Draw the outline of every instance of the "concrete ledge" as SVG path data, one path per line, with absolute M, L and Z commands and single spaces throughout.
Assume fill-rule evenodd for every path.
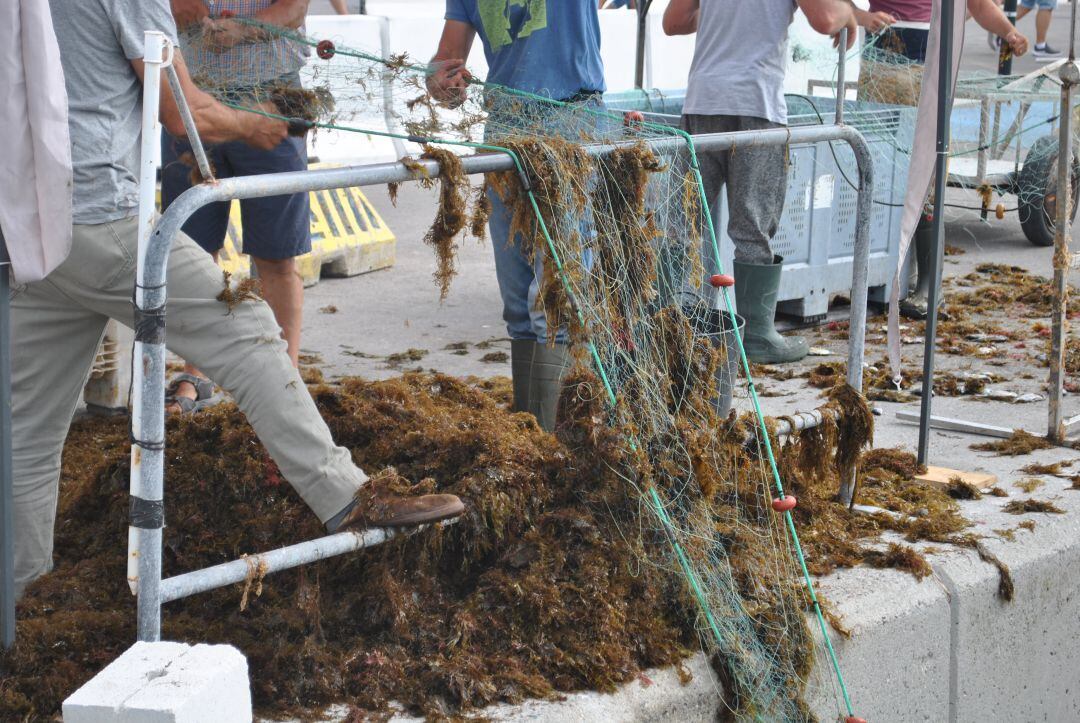
M 253 720 L 246 658 L 234 647 L 222 645 L 187 645 L 178 643 L 161 642 L 157 643 L 137 643 L 63 702 L 64 723 L 197 723 L 210 720 L 222 723 L 244 723 Z

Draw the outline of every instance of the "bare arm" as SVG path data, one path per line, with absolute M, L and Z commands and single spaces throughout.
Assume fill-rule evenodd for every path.
M 273 4 L 249 18 L 249 22 L 239 21 L 227 16 L 213 18 L 205 17 L 200 21 L 204 42 L 207 47 L 222 52 L 238 45 L 265 42 L 274 38 L 274 32 L 269 26 L 294 30 L 303 25 L 310 0 L 276 0 Z
M 839 39 L 839 32 L 846 27 L 848 31 L 847 45 L 849 49 L 855 43 L 857 35 L 857 24 L 853 6 L 844 0 L 797 0 L 799 6 L 813 29 L 820 34 L 832 36 L 835 44 Z
M 330 0 L 331 5 L 337 14 L 342 15 L 351 14 L 347 6 L 346 0 Z
M 1015 55 L 1019 56 L 1025 54 L 1028 48 L 1028 41 L 1026 37 L 1017 31 L 999 6 L 992 0 L 967 0 L 967 11 L 980 27 L 1005 39 Z
M 208 8 L 202 0 L 171 0 L 171 10 L 178 28 L 183 29 L 190 25 L 199 23 L 205 18 L 209 16 L 209 12 Z
M 426 83 L 429 93 L 438 100 L 453 107 L 461 104 L 465 98 L 468 81 L 470 77 L 464 63 L 470 52 L 477 31 L 466 22 L 447 20 L 436 52 L 431 61 Z
M 883 30 L 898 21 L 898 18 L 887 12 L 883 11 L 867 11 L 855 6 L 852 0 L 846 0 L 851 6 L 858 25 L 866 29 L 870 33 L 875 33 Z
M 268 150 L 276 147 L 287 136 L 288 125 L 283 121 L 233 109 L 222 104 L 196 86 L 191 80 L 180 52 L 176 50 L 173 61 L 184 95 L 187 100 L 201 138 L 204 142 L 213 143 L 237 140 L 245 142 L 256 148 Z M 165 76 L 166 71 L 162 71 L 160 118 L 167 131 L 175 137 L 186 137 L 186 132 L 178 106 Z M 141 58 L 130 61 L 140 80 L 144 77 L 145 67 Z
M 254 19 L 260 22 L 281 27 L 296 29 L 302 26 L 308 11 L 309 0 L 277 0 L 272 5 L 254 15 Z M 344 0 L 339 0 L 340 4 L 344 9 Z
M 671 0 L 663 15 L 662 24 L 664 33 L 669 36 L 694 34 L 697 30 L 700 4 L 700 0 Z

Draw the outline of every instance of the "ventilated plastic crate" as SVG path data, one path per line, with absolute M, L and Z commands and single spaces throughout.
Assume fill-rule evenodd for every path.
M 779 297 L 782 311 L 808 322 L 823 319 L 832 296 L 850 293 L 857 198 L 858 175 L 853 150 L 843 141 L 790 145 L 788 160 L 788 182 L 784 210 L 771 248 L 785 259 Z M 844 122 L 858 129 L 867 141 L 874 163 L 875 190 L 870 233 L 871 250 L 868 280 L 871 300 L 882 302 L 887 300 L 899 252 L 900 222 L 917 109 L 846 100 Z M 684 91 L 629 91 L 605 97 L 609 108 L 620 110 L 638 109 L 648 113 L 651 119 L 677 125 Z M 832 123 L 835 110 L 835 99 L 788 95 L 789 126 Z M 728 208 L 724 193 L 716 217 L 724 267 L 730 270 L 734 249 L 727 231 Z

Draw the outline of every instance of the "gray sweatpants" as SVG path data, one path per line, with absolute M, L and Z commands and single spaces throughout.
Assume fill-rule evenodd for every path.
M 721 202 L 720 191 L 726 185 L 729 214 L 728 233 L 734 244 L 735 261 L 756 264 L 770 264 L 773 260 L 770 241 L 777 231 L 785 200 L 787 177 L 784 146 L 769 146 L 710 153 L 699 153 L 699 162 L 706 194 L 715 225 Z M 682 117 L 682 128 L 692 134 L 716 133 L 776 128 L 784 126 L 761 118 L 742 116 L 689 114 Z M 711 250 L 707 248 L 706 258 L 712 258 Z
M 44 280 L 16 288 L 12 296 L 13 360 L 13 455 L 15 559 L 15 582 L 18 595 L 30 581 L 51 569 L 62 445 L 109 317 L 131 327 L 133 320 L 132 293 L 136 274 L 137 224 L 135 217 L 106 224 L 74 226 L 71 256 Z M 348 450 L 336 446 L 300 376 L 292 366 L 272 312 L 264 302 L 244 302 L 229 312 L 216 298 L 223 286 L 222 274 L 209 255 L 184 234 L 177 235 L 168 261 L 167 347 L 206 372 L 217 383 L 232 394 L 284 475 L 323 522 L 343 509 L 368 477 L 353 464 Z

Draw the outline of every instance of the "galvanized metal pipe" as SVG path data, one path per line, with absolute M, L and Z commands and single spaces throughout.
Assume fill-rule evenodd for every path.
M 147 31 L 144 36 L 144 78 L 141 144 L 136 287 L 134 296 L 136 311 L 133 362 L 135 377 L 132 390 L 131 509 L 128 551 L 128 583 L 137 594 L 137 626 L 139 639 L 152 641 L 160 639 L 160 598 L 162 521 L 146 511 L 163 513 L 164 410 L 165 347 L 163 326 L 158 334 L 144 322 L 148 314 L 165 314 L 165 271 L 169 248 L 153 247 L 149 240 L 155 210 L 157 155 L 154 146 L 159 136 L 158 114 L 160 99 L 161 66 L 166 62 L 167 39 L 162 32 Z
M 954 0 L 942 0 L 940 7 L 938 100 L 936 131 L 936 148 L 937 156 L 936 165 L 932 252 L 925 331 L 921 410 L 917 457 L 918 464 L 926 464 L 928 455 L 937 322 L 938 318 L 938 304 L 943 266 L 944 228 L 944 198 L 947 180 L 947 169 L 949 148 L 951 97 L 953 88 L 952 77 L 952 64 Z
M 375 528 L 359 532 L 343 532 L 271 551 L 253 555 L 214 566 L 175 576 L 161 581 L 160 600 L 164 603 L 251 579 L 255 576 L 261 576 L 374 546 L 406 534 L 381 528 Z M 420 531 L 423 527 L 410 529 L 409 534 Z
M 170 62 L 166 69 L 167 75 L 173 98 L 179 110 L 186 133 L 188 142 L 196 159 L 199 170 L 204 180 L 214 180 L 214 175 L 185 95 L 181 86 L 175 67 Z
M 775 423 L 775 432 L 778 437 L 788 436 L 794 433 L 819 426 L 822 424 L 824 417 L 821 409 L 815 409 L 809 412 L 799 412 L 784 417 L 776 418 Z
M 846 97 L 845 78 L 848 29 L 849 28 L 845 27 L 840 31 L 838 45 L 838 52 L 839 56 L 837 68 L 837 73 L 835 115 L 834 121 L 837 126 L 843 123 L 843 117 L 844 101 Z
M 14 541 L 14 516 L 12 462 L 11 375 L 10 274 L 10 261 L 2 230 L 0 230 L 0 644 L 5 649 L 11 648 L 15 640 Z
M 139 310 L 164 304 L 167 260 L 174 236 L 196 210 L 212 202 L 348 187 L 384 184 L 440 176 L 439 163 L 429 159 L 419 161 L 422 171 L 394 163 L 231 178 L 192 187 L 173 202 L 158 221 L 148 241 L 145 257 L 140 253 L 140 294 L 136 296 Z M 848 126 L 809 126 L 761 131 L 702 135 L 694 138 L 695 147 L 702 151 L 718 151 L 751 147 L 841 140 L 852 146 L 859 172 L 859 187 L 853 263 L 849 341 L 849 384 L 861 390 L 869 256 L 869 230 L 873 196 L 873 167 L 869 148 L 859 132 Z M 155 544 L 140 537 L 139 610 L 139 640 L 157 640 L 160 634 L 160 608 L 163 598 L 163 583 L 160 578 L 160 529 Z M 135 364 L 134 387 L 143 391 L 139 406 L 143 420 L 156 416 L 159 425 L 163 424 L 164 345 L 146 345 L 142 352 L 143 364 Z M 244 580 L 250 571 L 247 561 L 241 560 L 211 569 L 217 572 L 194 571 L 170 580 L 166 589 L 170 600 L 185 596 L 184 590 L 204 590 Z M 289 560 L 298 564 L 360 548 L 331 537 L 294 545 L 272 563 L 283 570 Z M 507 154 L 493 153 L 462 158 L 463 171 L 470 174 L 515 170 L 513 159 Z M 659 150 L 675 150 L 685 145 L 681 137 L 648 140 L 648 144 Z M 637 140 L 587 147 L 589 154 L 598 155 L 636 144 Z M 161 493 L 163 468 L 158 463 L 152 472 L 157 478 L 142 485 L 143 489 Z M 154 561 L 144 568 L 141 561 L 153 557 Z M 152 471 L 143 462 L 144 475 Z M 157 575 L 146 574 L 156 567 Z M 221 584 L 210 585 L 211 577 Z

